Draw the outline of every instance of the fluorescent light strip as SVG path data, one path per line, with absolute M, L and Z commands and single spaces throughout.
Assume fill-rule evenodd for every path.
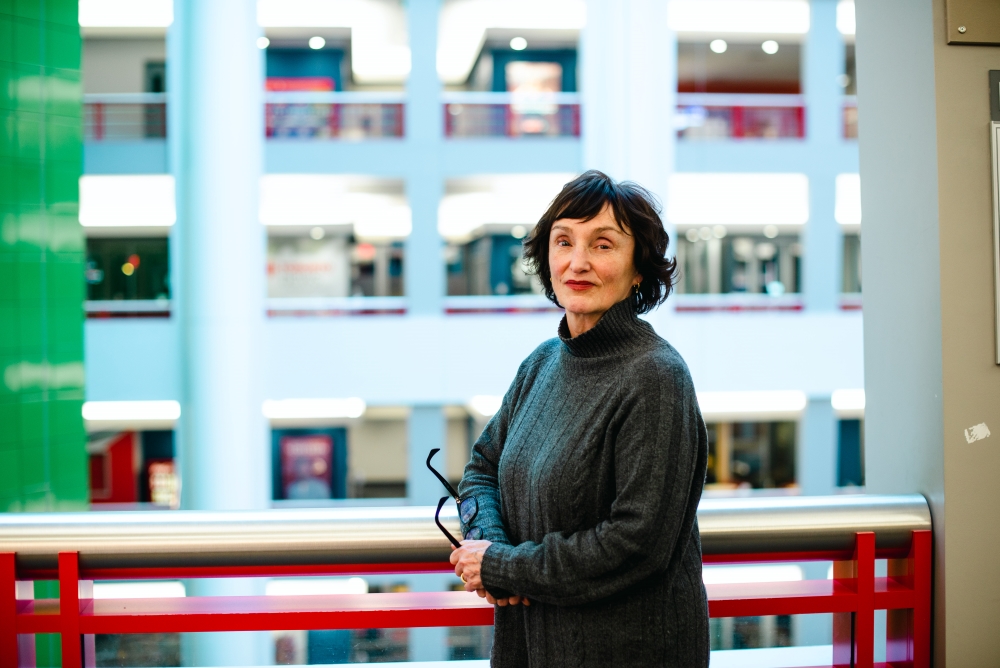
M 181 409 L 179 402 L 171 400 L 163 401 L 88 401 L 83 404 L 82 413 L 84 419 L 92 421 L 105 421 L 176 420 L 180 417 Z
M 173 21 L 173 4 L 171 0 L 79 0 L 78 9 L 78 19 L 81 27 L 161 28 L 170 26 Z
M 668 5 L 668 21 L 670 29 L 680 33 L 740 33 L 776 35 L 785 34 L 806 34 L 810 26 L 810 9 L 807 0 L 671 0 Z
M 698 392 L 697 395 L 702 414 L 707 417 L 715 415 L 745 415 L 749 417 L 755 414 L 791 414 L 798 413 L 805 409 L 808 400 L 806 394 L 800 391 L 735 391 L 733 392 Z
M 474 411 L 483 417 L 491 417 L 500 409 L 502 402 L 502 396 L 488 395 L 476 395 L 471 398 L 469 402 L 469 407 Z
M 860 175 L 856 173 L 837 174 L 835 181 L 835 220 L 842 225 L 860 225 L 862 220 Z
M 763 583 L 800 581 L 804 579 L 802 570 L 799 566 L 789 565 L 767 565 L 765 566 L 704 566 L 703 571 L 703 580 L 705 584 Z
M 856 34 L 855 4 L 853 0 L 839 0 L 836 12 L 836 24 L 840 34 L 852 36 Z
M 367 594 L 369 589 L 367 581 L 359 577 L 351 577 L 349 578 L 320 578 L 276 579 L 268 581 L 265 587 L 265 595 L 270 596 L 336 595 L 353 594 Z
M 365 402 L 359 398 L 334 398 L 332 399 L 297 399 L 267 400 L 263 402 L 262 410 L 265 417 L 269 419 L 324 419 L 357 418 L 363 415 L 366 407 Z
M 168 598 L 182 598 L 186 596 L 185 584 L 180 581 L 152 581 L 148 582 L 95 582 L 93 586 L 93 599 L 145 599 Z
M 788 173 L 674 173 L 670 177 L 666 216 L 673 225 L 804 225 L 809 219 L 809 183 L 806 174 Z
M 175 188 L 173 175 L 86 175 L 79 179 L 79 222 L 86 227 L 159 227 L 172 226 L 176 221 Z
M 864 389 L 840 389 L 833 392 L 831 398 L 831 404 L 834 410 L 838 412 L 863 412 L 866 404 L 866 397 Z

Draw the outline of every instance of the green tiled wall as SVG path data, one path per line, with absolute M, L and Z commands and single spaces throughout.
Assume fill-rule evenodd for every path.
M 0 511 L 30 511 L 86 508 L 88 497 L 87 459 L 81 409 L 83 398 L 83 356 L 84 242 L 78 220 L 78 182 L 82 167 L 81 39 L 77 19 L 77 0 L 0 0 Z

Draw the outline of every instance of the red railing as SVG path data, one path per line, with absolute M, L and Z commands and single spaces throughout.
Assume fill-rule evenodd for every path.
M 758 139 L 805 138 L 805 105 L 803 96 L 794 95 L 679 93 L 677 103 L 677 131 L 680 139 L 754 138 Z
M 0 668 L 33 665 L 33 633 L 60 633 L 63 666 L 94 666 L 94 634 L 289 630 L 479 626 L 492 624 L 494 608 L 475 595 L 464 592 L 402 593 L 314 596 L 198 597 L 134 600 L 92 599 L 86 580 L 442 572 L 452 570 L 448 563 L 363 564 L 334 566 L 86 568 L 75 551 L 59 553 L 57 573 L 18 571 L 15 553 L 0 553 Z M 834 560 L 834 579 L 770 583 L 707 585 L 711 618 L 833 613 L 834 666 L 874 667 L 874 611 L 887 610 L 886 665 L 928 668 L 930 664 L 931 594 L 931 531 L 913 531 L 907 553 L 878 554 L 873 532 L 857 532 L 854 553 L 824 551 L 818 552 L 706 555 L 706 563 L 790 562 Z M 58 577 L 60 599 L 19 600 L 16 580 Z M 888 558 L 888 576 L 875 577 L 876 558 Z
M 148 94 L 105 94 L 84 96 L 84 136 L 86 141 L 102 141 L 152 139 L 162 139 L 166 137 L 167 127 L 167 117 L 166 95 L 162 93 L 150 93 Z
M 445 136 L 451 138 L 502 137 L 579 137 L 581 132 L 579 95 L 572 93 L 525 94 L 482 92 L 447 93 L 444 98 L 444 124 Z
M 402 94 L 391 93 L 324 92 L 270 92 L 266 94 L 265 117 L 265 132 L 268 139 L 331 139 L 354 140 L 377 138 L 400 138 L 404 136 L 404 104 Z

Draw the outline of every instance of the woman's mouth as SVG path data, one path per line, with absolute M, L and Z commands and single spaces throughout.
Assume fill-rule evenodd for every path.
M 577 291 L 582 291 L 595 286 L 594 284 L 588 281 L 579 281 L 571 280 L 569 281 L 565 281 L 564 284 L 571 289 Z

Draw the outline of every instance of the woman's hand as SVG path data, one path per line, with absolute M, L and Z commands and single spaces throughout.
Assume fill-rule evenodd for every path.
M 462 540 L 460 548 L 454 548 L 449 561 L 455 566 L 455 574 L 462 579 L 465 589 L 470 592 L 484 588 L 481 579 L 481 562 L 486 551 L 492 543 L 486 540 Z
M 477 589 L 476 592 L 480 598 L 486 598 L 489 603 L 503 607 L 510 605 L 522 604 L 526 606 L 530 606 L 530 600 L 525 596 L 515 595 L 508 598 L 503 598 L 497 599 L 484 589 Z
M 465 590 L 470 592 L 475 591 L 481 598 L 485 598 L 492 604 L 502 606 L 521 604 L 530 605 L 528 598 L 517 595 L 506 598 L 497 599 L 486 591 L 481 579 L 481 565 L 484 554 L 492 543 L 486 540 L 463 540 L 460 548 L 454 548 L 449 561 L 455 566 L 455 572 L 463 581 Z

